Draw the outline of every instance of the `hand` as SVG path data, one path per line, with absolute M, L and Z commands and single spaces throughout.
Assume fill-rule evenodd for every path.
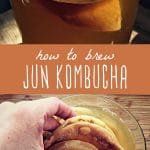
M 43 132 L 46 130 L 52 130 L 56 129 L 59 125 L 59 122 L 53 118 L 53 116 L 57 116 L 61 118 L 66 119 L 75 116 L 75 114 L 70 107 L 58 99 L 53 97 L 54 98 L 39 99 L 41 100 L 31 101 L 25 101 L 19 102 L 15 104 L 10 102 L 5 102 L 1 104 L 0 105 L 0 150 L 44 150 L 43 139 Z

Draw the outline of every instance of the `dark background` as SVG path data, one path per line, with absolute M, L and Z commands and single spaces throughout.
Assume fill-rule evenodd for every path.
M 11 8 L 9 0 L 0 0 L 0 13 L 2 13 L 10 9 Z

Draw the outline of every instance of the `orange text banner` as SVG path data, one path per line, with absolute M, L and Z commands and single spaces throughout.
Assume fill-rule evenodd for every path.
M 150 46 L 146 45 L 61 45 L 0 45 L 0 94 L 49 94 L 51 93 L 56 94 L 73 93 L 109 94 L 150 94 Z

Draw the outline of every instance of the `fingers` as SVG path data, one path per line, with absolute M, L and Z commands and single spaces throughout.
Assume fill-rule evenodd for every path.
M 43 129 L 46 131 L 49 131 L 47 130 L 51 131 L 55 129 L 60 125 L 58 121 L 51 117 L 49 118 L 47 118 L 44 123 Z
M 52 97 L 50 98 L 42 99 L 35 101 L 33 101 L 32 106 L 33 104 L 32 109 L 34 110 L 35 116 L 37 116 L 38 121 L 39 120 L 42 119 L 43 121 L 43 123 L 41 124 L 43 128 L 43 130 L 49 130 L 51 131 L 55 129 L 60 125 L 59 121 L 55 118 L 53 117 L 55 116 L 59 117 L 63 119 L 71 118 L 72 117 L 76 116 L 75 112 L 73 112 L 73 111 L 70 106 L 69 106 L 62 101 L 57 98 Z M 39 116 L 39 119 L 38 118 Z
M 64 119 L 70 118 L 75 116 L 76 114 L 75 113 L 71 108 L 71 107 L 66 104 L 62 102 L 59 102 L 58 105 L 58 109 L 56 110 L 56 114 L 55 115 L 60 117 Z
M 49 98 L 43 99 L 41 99 L 35 102 L 38 103 L 39 110 L 41 110 L 43 114 L 43 115 L 47 115 L 47 117 L 57 116 L 61 118 L 66 119 L 72 117 L 74 117 L 76 115 L 74 111 L 71 109 L 72 108 L 57 98 L 53 97 Z
M 28 112 L 33 113 L 33 115 L 41 117 L 47 115 L 47 117 L 57 116 L 64 119 L 70 118 L 76 116 L 75 112 L 71 109 L 71 107 L 66 104 L 62 101 L 57 98 L 54 97 L 48 98 L 32 101 L 26 101 L 18 102 L 17 105 L 16 105 L 12 103 L 7 102 L 3 104 L 0 105 L 3 106 L 6 110 L 8 107 L 10 111 L 10 107 L 13 108 L 14 108 L 13 105 L 16 106 L 17 110 L 27 111 Z M 2 107 L 1 110 L 3 110 Z
M 24 117 L 28 120 L 32 121 L 33 122 L 37 122 L 40 128 L 41 128 L 44 130 L 53 130 L 57 128 L 60 124 L 53 116 L 57 116 L 64 119 L 70 118 L 75 116 L 76 115 L 73 111 L 70 106 L 69 106 L 62 101 L 57 98 L 53 97 L 49 98 L 48 98 L 32 101 L 24 101 L 17 103 L 17 108 L 19 114 L 23 114 L 24 115 L 20 118 Z M 21 115 L 17 115 L 17 117 L 19 116 Z
M 49 116 L 51 114 L 59 117 L 65 119 L 73 117 L 76 115 L 75 113 L 70 106 L 69 106 L 60 100 L 56 98 L 54 98 L 50 99 L 54 101 L 53 105 L 54 103 L 55 107 L 51 108 L 49 108 Z
M 2 122 L 6 122 L 9 117 L 12 122 L 8 122 L 8 127 L 9 125 L 12 134 L 10 135 L 15 138 L 14 139 L 19 136 L 21 136 L 19 140 L 24 142 L 27 146 L 28 144 L 25 143 L 32 143 L 32 141 L 34 141 L 39 144 L 37 145 L 43 146 L 43 130 L 49 130 L 51 131 L 55 129 L 60 125 L 59 120 L 55 119 L 54 116 L 57 116 L 61 118 L 66 119 L 75 116 L 75 114 L 71 108 L 71 107 L 66 104 L 57 98 L 51 97 L 53 98 L 49 98 L 32 101 L 25 101 L 19 102 L 15 104 L 11 103 L 4 103 L 0 105 L 0 112 L 1 112 L 5 111 L 6 113 L 5 117 L 0 118 Z M 12 111 L 11 112 L 9 111 L 8 113 L 8 109 Z M 2 125 L 1 123 L 1 127 L 6 125 Z

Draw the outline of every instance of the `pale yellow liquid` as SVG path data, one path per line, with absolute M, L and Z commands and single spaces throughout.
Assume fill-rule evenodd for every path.
M 125 124 L 125 122 L 124 122 L 113 113 L 108 110 L 104 109 L 105 108 L 86 106 L 79 106 L 81 107 L 76 107 L 72 108 L 77 112 L 78 115 L 88 115 L 93 116 L 100 119 L 101 120 L 107 124 L 112 130 L 116 136 L 120 144 L 124 149 L 125 150 L 135 150 L 135 145 L 134 138 L 131 132 Z

